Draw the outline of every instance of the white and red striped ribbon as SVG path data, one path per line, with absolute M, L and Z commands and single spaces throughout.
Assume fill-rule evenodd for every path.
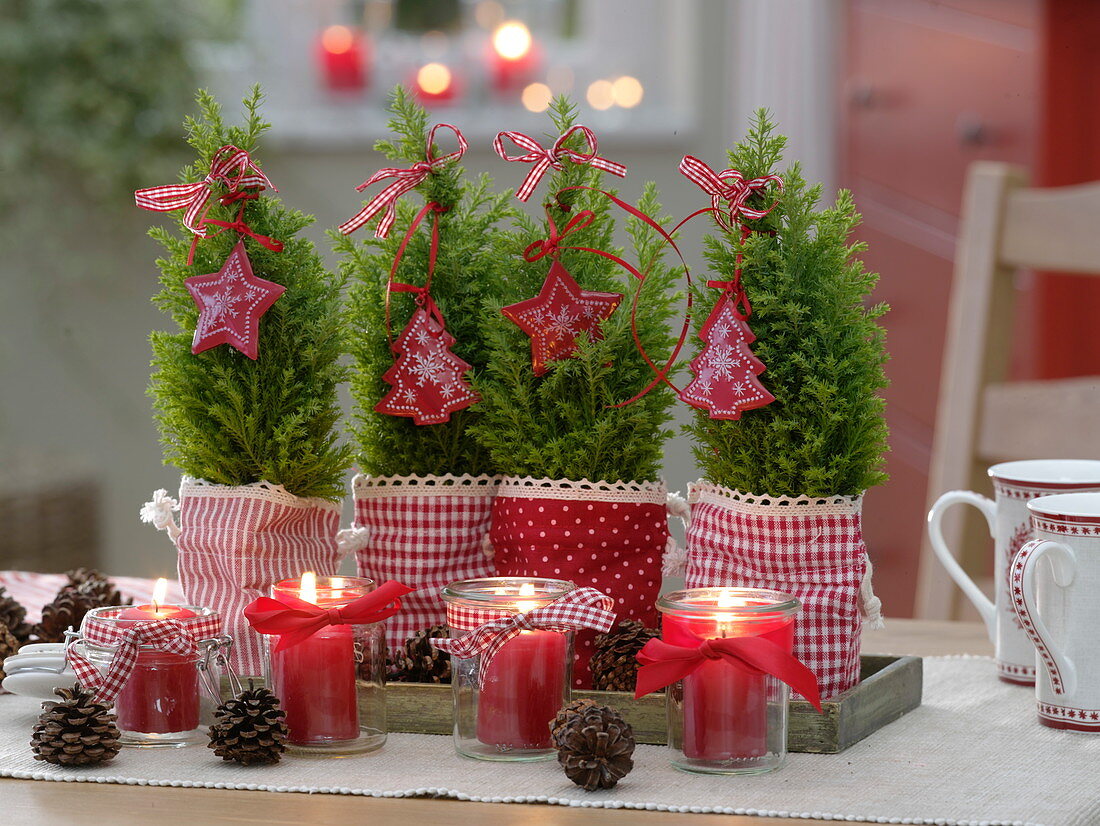
M 112 621 L 118 612 L 105 612 L 101 622 L 92 617 L 86 618 L 81 630 L 81 638 L 84 642 L 101 646 L 115 646 L 116 650 L 105 672 L 101 671 L 73 647 L 80 641 L 71 642 L 66 651 L 67 659 L 82 686 L 95 691 L 99 701 L 108 704 L 112 703 L 126 683 L 137 664 L 140 646 L 145 645 L 160 651 L 187 657 L 197 655 L 198 641 L 217 637 L 220 633 L 221 620 L 217 613 L 189 618 L 135 621 L 133 625 L 125 626 Z
M 278 191 L 252 160 L 248 152 L 231 145 L 224 145 L 213 155 L 209 174 L 201 181 L 188 184 L 167 185 L 136 190 L 135 195 L 136 205 L 147 210 L 162 212 L 186 209 L 184 224 L 197 236 L 207 238 L 208 234 L 203 224 L 208 208 L 208 202 L 214 191 L 214 184 L 222 183 L 232 192 L 251 187 L 268 188 Z
M 529 163 L 534 164 L 516 193 L 517 199 L 526 202 L 541 179 L 550 168 L 560 171 L 563 167 L 562 159 L 567 158 L 577 164 L 588 165 L 619 177 L 625 177 L 627 170 L 625 166 L 598 156 L 598 142 L 592 130 L 582 125 L 575 125 L 560 136 L 548 150 L 528 135 L 513 131 L 498 132 L 493 142 L 494 151 L 505 161 Z M 564 145 L 576 133 L 583 134 L 588 148 L 586 152 L 579 152 Z M 505 137 L 521 148 L 527 150 L 526 154 L 514 156 L 508 154 L 503 143 Z
M 590 628 L 605 634 L 614 626 L 614 599 L 593 588 L 581 587 L 573 590 L 548 605 L 528 611 L 490 619 L 459 638 L 432 638 L 432 645 L 459 658 L 469 658 L 480 654 L 479 681 L 483 681 L 493 658 L 508 641 L 522 632 L 538 630 L 562 633 Z M 452 627 L 460 628 L 478 621 L 483 612 L 467 609 L 453 604 L 448 606 L 448 619 Z
M 781 191 L 784 183 L 778 176 L 772 175 L 748 180 L 737 170 L 729 168 L 717 173 L 704 162 L 694 156 L 684 155 L 678 169 L 711 196 L 716 218 L 722 225 L 731 228 L 741 223 L 739 218 L 750 219 L 763 218 L 777 205 L 778 199 L 765 209 L 756 209 L 747 205 L 747 200 L 754 194 L 766 191 L 769 185 L 773 184 Z M 728 224 L 725 218 L 728 213 Z
M 392 178 L 396 179 L 378 194 L 353 217 L 339 226 L 339 231 L 344 234 L 351 234 L 384 209 L 384 213 L 378 224 L 375 234 L 377 238 L 386 238 L 396 218 L 396 203 L 399 198 L 423 182 L 428 175 L 450 162 L 461 159 L 468 147 L 468 143 L 458 128 L 450 124 L 442 123 L 434 125 L 428 135 L 424 161 L 416 163 L 407 169 L 395 168 L 382 168 L 356 188 L 360 192 L 377 182 Z M 440 128 L 450 129 L 455 135 L 458 142 L 458 150 L 436 158 L 432 150 L 435 133 Z

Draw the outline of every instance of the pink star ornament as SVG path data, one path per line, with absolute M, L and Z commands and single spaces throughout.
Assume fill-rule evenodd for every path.
M 254 361 L 258 356 L 259 320 L 286 290 L 285 286 L 254 276 L 243 242 L 239 240 L 218 272 L 186 278 L 184 283 L 200 311 L 192 344 L 192 353 L 197 354 L 222 344 L 229 344 Z

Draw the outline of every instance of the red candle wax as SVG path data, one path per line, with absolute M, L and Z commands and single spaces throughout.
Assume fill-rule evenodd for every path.
M 360 734 L 356 681 L 356 667 L 353 628 L 346 625 L 334 625 L 323 628 L 308 638 L 289 648 L 271 653 L 271 674 L 274 690 L 285 712 L 290 742 L 301 745 L 317 744 L 356 739 Z M 321 599 L 316 603 L 328 607 L 348 603 L 351 599 Z M 284 591 L 282 582 L 273 593 L 278 601 L 286 594 L 301 599 L 300 593 Z M 352 599 L 363 594 L 355 593 Z
M 199 678 L 195 659 L 168 652 L 139 649 L 136 665 L 131 675 L 116 698 L 115 711 L 118 717 L 117 724 L 121 730 L 157 734 L 192 731 L 199 726 Z M 121 626 L 167 618 L 180 619 L 197 616 L 193 611 L 179 606 L 151 604 L 126 608 L 118 614 Z
M 366 45 L 360 32 L 345 26 L 336 25 L 325 28 L 318 41 L 318 58 L 326 86 L 333 91 L 353 91 L 365 88 L 367 81 L 365 66 L 366 62 Z
M 706 662 L 683 680 L 683 751 L 686 758 L 719 761 L 758 757 L 767 753 L 767 676 L 724 661 Z M 694 647 L 703 639 L 720 637 L 761 636 L 791 651 L 793 644 L 793 617 L 776 616 L 749 620 L 742 618 L 703 619 L 682 617 L 665 614 L 662 621 L 662 638 L 671 644 Z
M 551 746 L 549 723 L 563 704 L 567 648 L 566 634 L 547 631 L 523 631 L 503 645 L 491 662 L 479 694 L 477 714 L 477 737 L 481 742 L 503 750 L 522 749 L 545 749 Z

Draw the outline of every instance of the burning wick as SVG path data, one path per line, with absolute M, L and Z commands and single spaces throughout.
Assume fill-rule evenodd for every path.
M 317 602 L 316 574 L 310 570 L 302 574 L 301 579 L 299 597 L 303 600 L 316 605 Z
M 164 603 L 167 593 L 167 579 L 163 577 L 157 579 L 154 585 L 151 601 L 154 614 L 160 614 L 160 605 Z

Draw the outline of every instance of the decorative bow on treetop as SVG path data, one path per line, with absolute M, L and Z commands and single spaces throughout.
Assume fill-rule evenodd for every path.
M 723 226 L 730 229 L 742 224 L 744 219 L 759 219 L 764 217 L 777 205 L 778 199 L 765 208 L 759 209 L 749 206 L 748 199 L 755 194 L 764 193 L 772 183 L 781 191 L 784 183 L 778 176 L 772 175 L 746 180 L 741 172 L 730 168 L 717 173 L 704 162 L 693 156 L 685 155 L 679 166 L 681 172 L 711 196 L 716 219 Z
M 551 168 L 558 170 L 563 168 L 562 159 L 567 158 L 577 164 L 588 165 L 619 177 L 625 177 L 627 171 L 625 166 L 598 156 L 597 152 L 598 144 L 594 133 L 587 126 L 575 125 L 559 137 L 548 150 L 531 137 L 523 133 L 512 131 L 499 132 L 493 142 L 494 151 L 505 161 L 530 163 L 534 164 L 515 194 L 520 201 L 527 201 L 544 174 Z M 573 135 L 579 133 L 584 137 L 588 148 L 586 152 L 578 152 L 565 145 Z M 527 150 L 526 154 L 513 156 L 506 152 L 503 141 L 506 137 L 521 148 Z

